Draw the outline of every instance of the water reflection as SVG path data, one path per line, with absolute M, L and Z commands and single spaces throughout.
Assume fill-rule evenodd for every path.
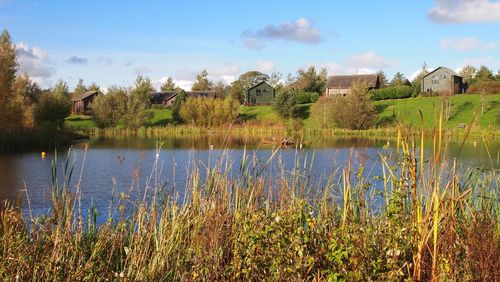
M 186 180 L 194 167 L 199 167 L 202 177 L 206 167 L 214 167 L 218 160 L 225 159 L 224 167 L 230 167 L 234 177 L 239 177 L 239 166 L 247 147 L 246 154 L 251 155 L 247 160 L 253 165 L 261 166 L 272 154 L 272 149 L 277 147 L 275 142 L 257 137 L 214 136 L 200 137 L 177 137 L 157 139 L 151 138 L 132 138 L 94 139 L 74 145 L 73 152 L 75 167 L 71 187 L 75 186 L 81 172 L 82 177 L 81 186 L 84 210 L 90 206 L 92 202 L 99 211 L 101 220 L 106 216 L 113 190 L 117 193 L 130 193 L 131 198 L 142 198 L 151 174 L 157 151 L 160 143 L 158 181 L 167 188 L 165 193 L 175 185 L 182 199 Z M 339 138 L 326 138 L 303 138 L 304 149 L 300 150 L 295 148 L 281 150 L 263 172 L 269 176 L 281 174 L 283 169 L 287 174 L 307 159 L 311 184 L 316 187 L 328 179 L 329 175 L 344 168 L 350 159 L 353 163 L 353 172 L 362 164 L 365 168 L 365 176 L 371 179 L 380 174 L 380 154 L 392 154 L 395 150 L 395 139 Z M 25 181 L 34 214 L 44 214 L 51 206 L 51 160 L 55 157 L 51 153 L 43 160 L 37 152 L 13 155 L 0 156 L 0 201 L 15 201 Z M 466 143 L 460 152 L 461 142 L 447 141 L 443 147 L 446 153 L 446 159 L 451 163 L 454 158 L 460 158 L 462 168 L 474 167 L 483 169 L 500 167 L 498 158 L 500 147 L 500 142 L 491 141 L 486 143 Z M 428 151 L 427 155 L 431 152 L 432 140 L 428 140 L 424 143 Z M 84 147 L 88 145 L 89 149 L 83 166 Z M 65 158 L 60 154 L 58 168 L 62 167 Z M 297 148 L 301 139 L 294 138 Z

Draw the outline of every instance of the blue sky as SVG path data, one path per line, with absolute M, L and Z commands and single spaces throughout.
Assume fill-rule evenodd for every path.
M 206 68 L 213 81 L 222 80 L 229 83 L 245 71 L 258 70 L 268 73 L 278 71 L 285 75 L 311 65 L 327 68 L 329 74 L 369 73 L 384 70 L 390 79 L 398 70 L 410 78 L 426 62 L 430 68 L 442 65 L 457 69 L 467 64 L 486 65 L 496 72 L 500 67 L 500 2 L 491 0 L 347 1 L 115 1 L 40 1 L 0 0 L 0 29 L 8 29 L 19 50 L 20 71 L 26 72 L 44 87 L 50 87 L 59 79 L 65 80 L 72 88 L 81 77 L 87 83 L 95 82 L 104 87 L 112 85 L 130 86 L 139 74 L 151 78 L 157 86 L 165 77 L 172 77 L 181 86 L 189 88 L 197 73 Z

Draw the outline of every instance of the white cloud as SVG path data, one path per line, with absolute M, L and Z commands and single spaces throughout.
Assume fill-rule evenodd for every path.
M 436 7 L 429 10 L 428 15 L 434 21 L 442 23 L 464 23 L 481 22 L 500 23 L 500 2 L 487 0 L 436 0 Z
M 261 29 L 254 31 L 246 31 L 242 33 L 245 45 L 250 48 L 257 49 L 262 49 L 265 45 L 258 39 L 279 39 L 289 41 L 293 41 L 308 44 L 317 44 L 323 40 L 319 30 L 315 26 L 314 22 L 304 18 L 300 18 L 294 21 L 283 22 L 277 25 L 268 25 Z
M 174 80 L 174 83 L 179 87 L 187 91 L 191 90 L 191 88 L 194 83 L 194 81 L 190 80 Z
M 227 65 L 208 68 L 207 69 L 207 70 L 209 77 L 219 77 L 223 76 L 234 75 L 238 73 L 240 69 L 237 65 L 231 64 L 225 64 Z
M 379 55 L 374 51 L 367 51 L 369 52 L 353 55 L 348 61 L 348 65 L 351 67 L 360 69 L 367 68 L 375 68 L 377 69 L 389 67 L 397 65 L 397 61 L 393 60 L 387 59 Z
M 486 66 L 491 69 L 495 70 L 500 69 L 500 61 L 498 58 L 494 58 L 489 56 L 485 57 L 467 58 L 463 61 L 463 62 L 459 64 L 459 67 L 463 67 L 469 65 L 476 66 L 474 67 Z
M 101 64 L 112 65 L 114 60 L 113 59 L 112 57 L 106 56 L 100 56 L 98 57 L 97 58 L 97 62 Z
M 16 44 L 15 44 L 18 56 L 18 61 L 20 66 L 18 70 L 19 73 L 24 73 L 28 74 L 31 79 L 36 82 L 42 87 L 50 87 L 51 83 L 50 78 L 57 72 L 53 67 L 49 66 L 48 59 L 48 53 L 44 50 L 40 48 L 36 47 L 30 48 L 26 43 L 21 42 Z
M 445 49 L 452 49 L 458 51 L 484 50 L 491 50 L 500 47 L 500 41 L 487 43 L 482 41 L 475 37 L 466 37 L 462 38 L 445 38 L 440 40 L 440 46 Z
M 257 70 L 264 73 L 268 73 L 274 71 L 276 66 L 275 62 L 274 61 L 266 60 L 257 60 L 256 62 Z

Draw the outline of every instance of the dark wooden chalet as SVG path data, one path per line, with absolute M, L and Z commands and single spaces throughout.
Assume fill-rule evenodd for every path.
M 83 93 L 79 95 L 73 95 L 71 99 L 73 104 L 72 107 L 72 113 L 75 114 L 81 114 L 89 111 L 90 110 L 90 106 L 93 100 L 100 94 L 98 90 L 94 90 L 92 91 L 88 91 Z
M 361 82 L 366 83 L 368 88 L 367 90 L 376 89 L 380 88 L 380 79 L 378 74 L 368 74 L 364 75 L 341 75 L 329 76 L 326 89 L 326 97 L 345 96 L 348 94 L 353 83 L 357 82 Z

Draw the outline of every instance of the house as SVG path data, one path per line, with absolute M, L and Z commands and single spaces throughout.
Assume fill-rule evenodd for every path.
M 422 80 L 421 87 L 421 92 L 430 92 L 454 94 L 464 93 L 465 89 L 462 77 L 452 70 L 448 68 L 444 67 L 439 67 L 424 76 Z
M 353 83 L 358 82 L 362 82 L 367 84 L 368 90 L 380 88 L 380 78 L 378 74 L 367 74 L 365 75 L 335 75 L 328 78 L 325 96 L 327 97 L 344 96 L 348 94 Z
M 179 91 L 164 91 L 162 92 L 155 92 L 151 93 L 150 101 L 151 105 L 157 105 L 172 106 L 175 100 L 175 99 L 179 93 Z M 215 99 L 216 97 L 216 92 L 214 91 L 186 91 L 186 97 L 190 97 L 197 98 L 202 97 Z
M 263 81 L 256 84 L 247 90 L 246 99 L 246 105 L 268 105 L 273 103 L 275 96 L 275 89 L 271 85 L 264 81 Z
M 178 93 L 177 91 L 165 91 L 163 92 L 155 92 L 151 94 L 151 96 L 150 101 L 152 105 L 158 105 L 171 106 L 173 103 Z
M 73 95 L 71 99 L 73 104 L 72 107 L 72 113 L 75 114 L 81 114 L 89 111 L 90 110 L 90 106 L 93 100 L 100 94 L 98 90 L 91 90 L 93 91 L 88 91 L 83 93 L 79 95 Z

